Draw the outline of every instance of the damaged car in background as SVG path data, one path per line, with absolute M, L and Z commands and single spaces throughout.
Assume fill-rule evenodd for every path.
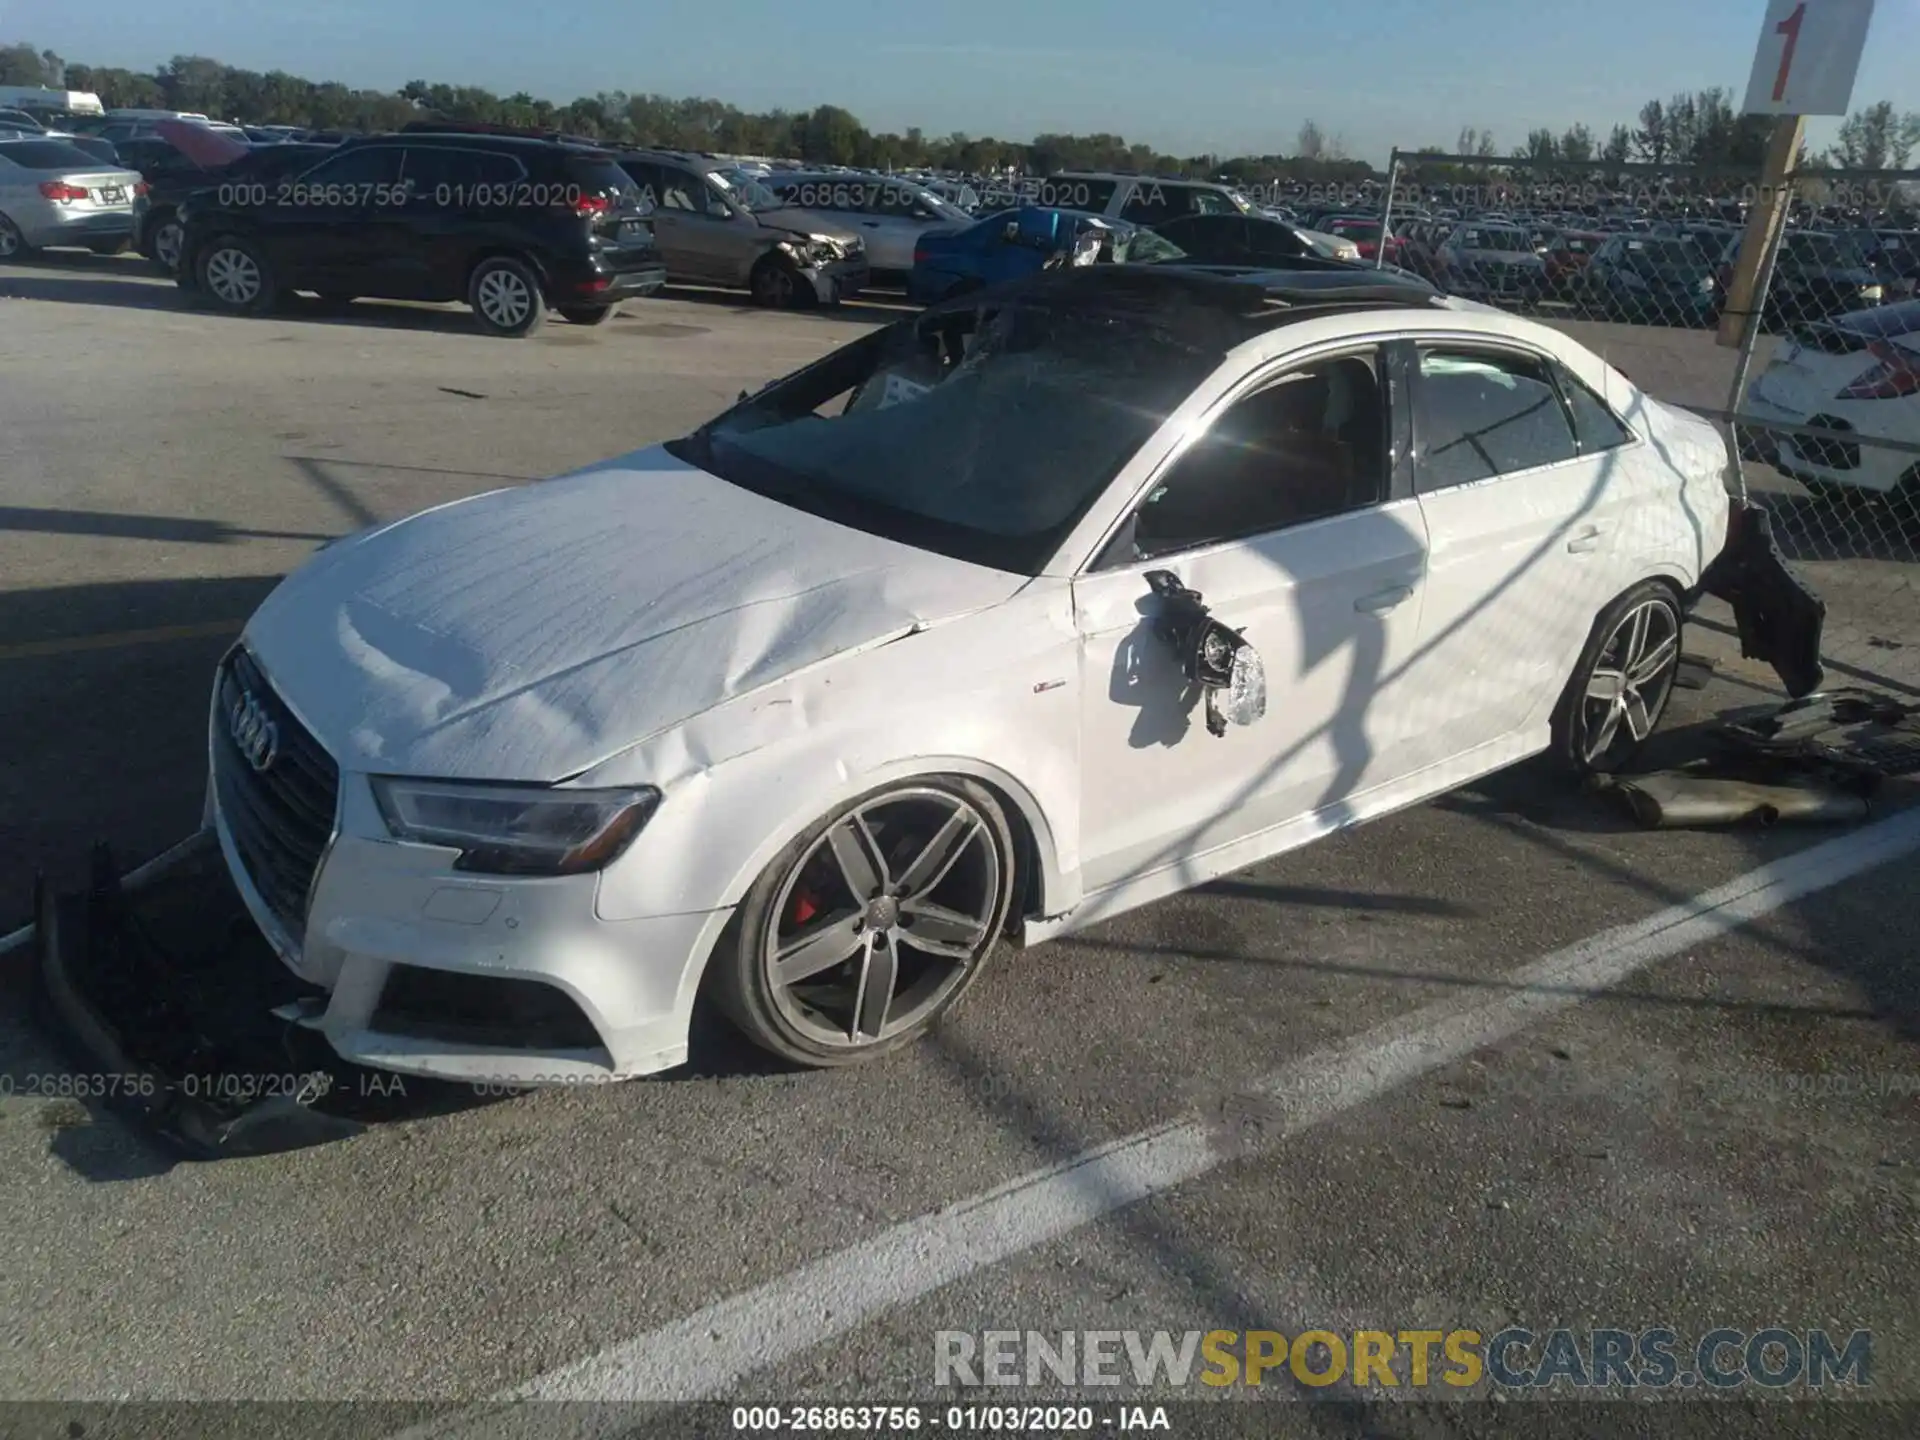
M 644 1075 L 685 1061 L 696 999 L 707 997 L 755 1043 L 789 1062 L 824 1067 L 875 1058 L 923 1034 L 964 995 L 1005 943 L 1035 945 L 1546 752 L 1573 774 L 1617 770 L 1659 724 L 1675 682 L 1688 606 L 1730 534 L 1727 443 L 1709 424 L 1652 398 L 1565 334 L 1466 302 L 1332 272 L 1238 278 L 1126 265 L 1058 268 L 900 320 L 751 395 L 690 435 L 546 482 L 460 500 L 328 545 L 274 590 L 218 667 L 211 694 L 206 832 L 252 921 L 306 993 L 283 1014 L 350 1062 L 384 1071 L 519 1084 Z

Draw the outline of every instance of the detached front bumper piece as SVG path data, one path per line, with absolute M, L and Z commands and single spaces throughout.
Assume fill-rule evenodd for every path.
M 1798 699 L 1818 691 L 1825 677 L 1821 654 L 1826 605 L 1789 566 L 1773 533 L 1770 512 L 1752 502 L 1737 502 L 1730 508 L 1727 544 L 1702 577 L 1701 590 L 1728 603 L 1734 612 L 1743 656 L 1772 664 L 1790 697 Z
M 90 885 L 80 892 L 57 893 L 43 882 L 36 888 L 35 925 L 38 988 L 46 1017 L 72 1050 L 85 1097 L 133 1115 L 190 1158 L 209 1159 L 287 1150 L 351 1136 L 365 1127 L 342 1103 L 371 1089 L 315 1038 L 274 1017 L 273 1010 L 301 999 L 304 987 L 272 956 L 232 889 L 210 830 L 123 878 L 106 846 L 96 847 Z

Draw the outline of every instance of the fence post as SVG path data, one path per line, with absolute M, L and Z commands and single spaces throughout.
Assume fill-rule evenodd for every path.
M 1764 249 L 1754 272 L 1749 310 L 1737 355 L 1727 403 L 1728 414 L 1741 415 L 1755 350 L 1765 329 L 1766 315 L 1778 257 L 1787 235 L 1786 217 L 1791 209 L 1792 180 L 1790 176 L 1780 182 L 1789 199 L 1780 206 L 1779 219 L 1768 230 Z M 1738 498 L 1743 504 L 1749 499 L 1745 468 L 1739 457 L 1739 423 L 1737 419 L 1731 423 L 1734 431 Z
M 1790 211 L 1790 177 L 1797 167 L 1805 132 L 1805 116 L 1782 116 L 1776 121 L 1765 158 L 1755 206 L 1749 218 L 1726 297 L 1717 340 L 1724 347 L 1746 344 L 1738 325 L 1755 324 L 1754 295 L 1759 292 L 1764 307 L 1761 270 L 1771 235 L 1785 227 Z
M 1395 146 L 1390 155 L 1389 172 L 1382 216 L 1381 231 L 1376 247 L 1376 270 L 1383 269 L 1386 246 L 1393 211 L 1400 151 Z

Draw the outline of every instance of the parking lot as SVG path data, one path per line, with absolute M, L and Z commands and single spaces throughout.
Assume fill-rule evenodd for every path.
M 624 1085 L 547 1092 L 381 1125 L 348 1142 L 262 1159 L 182 1165 L 106 1112 L 23 1092 L 64 1062 L 24 1007 L 23 949 L 12 952 L 0 1028 L 0 1200 L 0 1396 L 47 1401 L 337 1399 L 473 1404 L 544 1376 L 553 1397 L 892 1401 L 931 1396 L 939 1330 L 1624 1328 L 1871 1330 L 1873 1394 L 1920 1402 L 1920 1149 L 1919 825 L 1898 791 L 1866 827 L 1649 833 L 1530 764 L 1478 786 L 1031 952 L 1009 952 L 937 1037 L 873 1068 L 779 1073 L 715 1029 L 687 1070 Z M 204 786 L 207 685 L 217 659 L 270 586 L 325 539 L 453 498 L 558 473 L 686 431 L 736 396 L 898 312 L 879 303 L 814 314 L 749 311 L 742 298 L 674 289 L 589 330 L 557 321 L 525 343 L 480 337 L 462 310 L 373 304 L 247 320 L 191 311 L 136 260 L 62 254 L 0 271 L 0 736 L 0 933 L 26 920 L 35 872 L 73 884 L 94 840 L 144 860 L 197 826 Z M 1587 339 L 1656 394 L 1711 407 L 1724 401 L 1729 358 L 1705 335 L 1588 327 Z M 1260 1434 L 1486 1434 L 1481 1411 L 1388 1405 L 1374 1413 L 1310 1404 L 1268 1407 Z M 1685 756 L 1710 715 L 1778 692 L 1709 615 L 1689 644 L 1723 662 L 1706 690 L 1680 694 L 1663 744 Z M 1845 1401 L 1821 1407 L 1819 1433 L 1903 1433 L 1897 1415 Z M 1748 1415 L 1756 1433 L 1816 1433 L 1803 1405 Z M 1662 1433 L 1731 1433 L 1717 1406 L 1687 1405 Z

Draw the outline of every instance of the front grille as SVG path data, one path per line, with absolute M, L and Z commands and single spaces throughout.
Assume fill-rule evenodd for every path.
M 212 729 L 212 767 L 216 799 L 229 836 L 249 879 L 291 942 L 298 946 L 304 930 L 310 887 L 333 831 L 339 783 L 338 766 L 277 695 L 247 652 L 236 649 L 221 666 Z M 274 742 L 266 769 L 257 769 L 235 740 L 233 717 L 243 709 L 250 695 L 272 728 Z

